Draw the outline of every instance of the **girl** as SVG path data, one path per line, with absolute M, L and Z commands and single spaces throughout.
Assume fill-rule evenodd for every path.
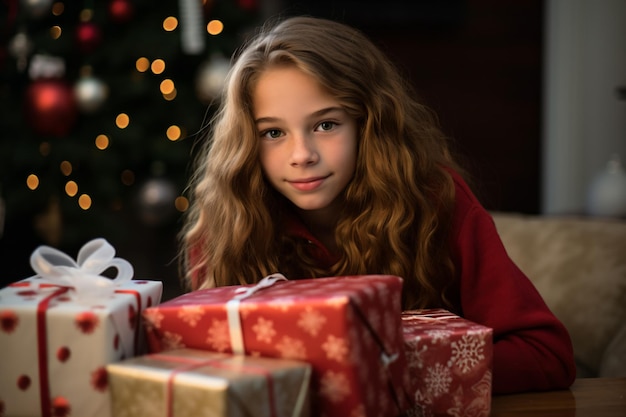
M 194 176 L 192 202 L 181 237 L 186 281 L 192 290 L 217 286 L 252 283 L 278 270 L 290 279 L 380 273 L 404 277 L 403 308 L 443 307 L 494 330 L 493 390 L 497 393 L 568 388 L 576 373 L 568 331 L 552 314 L 528 278 L 509 260 L 490 216 L 466 185 L 431 112 L 413 99 L 414 95 L 382 52 L 357 30 L 336 22 L 308 17 L 293 17 L 264 30 L 240 50 L 233 63 L 218 112 L 210 124 L 210 133 Z

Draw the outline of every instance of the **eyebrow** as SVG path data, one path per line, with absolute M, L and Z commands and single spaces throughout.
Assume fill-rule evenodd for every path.
M 345 109 L 341 107 L 337 106 L 333 106 L 318 110 L 312 113 L 307 117 L 311 119 L 321 117 L 333 112 L 338 111 L 345 113 Z M 254 120 L 256 124 L 263 123 L 274 123 L 282 120 L 278 117 L 262 117 Z

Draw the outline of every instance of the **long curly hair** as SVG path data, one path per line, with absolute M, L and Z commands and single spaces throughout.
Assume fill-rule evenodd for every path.
M 292 278 L 382 273 L 404 277 L 403 308 L 416 308 L 451 305 L 447 293 L 454 281 L 455 272 L 449 242 L 449 235 L 454 203 L 454 184 L 448 169 L 460 170 L 450 153 L 449 146 L 432 111 L 417 101 L 411 87 L 381 50 L 358 30 L 335 21 L 301 16 L 266 25 L 235 53 L 218 110 L 207 126 L 208 134 L 196 161 L 195 171 L 191 180 L 191 202 L 180 237 L 184 280 L 191 290 L 215 286 L 254 283 L 264 276 L 279 271 Z M 283 225 L 283 217 L 291 205 L 264 178 L 259 159 L 259 139 L 253 116 L 252 93 L 261 73 L 278 65 L 290 65 L 314 77 L 346 110 L 358 123 L 358 145 L 356 169 L 353 178 L 344 191 L 344 207 L 338 218 L 335 235 L 340 260 L 329 269 L 323 269 L 308 255 L 307 242 L 289 235 Z

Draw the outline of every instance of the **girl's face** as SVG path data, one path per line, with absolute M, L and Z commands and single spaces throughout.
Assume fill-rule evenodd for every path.
M 357 143 L 356 121 L 346 113 L 337 100 L 320 87 L 315 79 L 294 67 L 280 67 L 267 70 L 259 78 L 253 92 L 254 119 L 259 133 L 261 165 L 268 180 L 277 190 L 308 215 L 331 219 L 337 213 L 339 202 L 338 197 L 353 177 L 356 165 Z

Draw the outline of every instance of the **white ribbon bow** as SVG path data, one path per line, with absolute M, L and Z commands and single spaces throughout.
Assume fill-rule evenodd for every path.
M 89 241 L 79 251 L 76 261 L 64 253 L 54 248 L 45 245 L 37 248 L 32 254 L 30 260 L 31 266 L 36 273 L 48 283 L 72 287 L 75 292 L 75 297 L 78 302 L 91 304 L 113 295 L 116 287 L 125 282 L 131 280 L 134 272 L 131 264 L 124 259 L 115 257 L 115 250 L 103 237 Z M 112 279 L 100 275 L 109 268 L 117 269 L 117 275 Z
M 244 354 L 245 352 L 241 322 L 239 312 L 240 301 L 251 296 L 255 293 L 265 288 L 267 288 L 273 285 L 277 282 L 287 280 L 285 276 L 279 273 L 275 273 L 265 277 L 255 285 L 250 287 L 240 287 L 235 291 L 236 295 L 226 303 L 227 316 L 228 320 L 230 335 L 231 346 L 234 353 L 239 354 Z

